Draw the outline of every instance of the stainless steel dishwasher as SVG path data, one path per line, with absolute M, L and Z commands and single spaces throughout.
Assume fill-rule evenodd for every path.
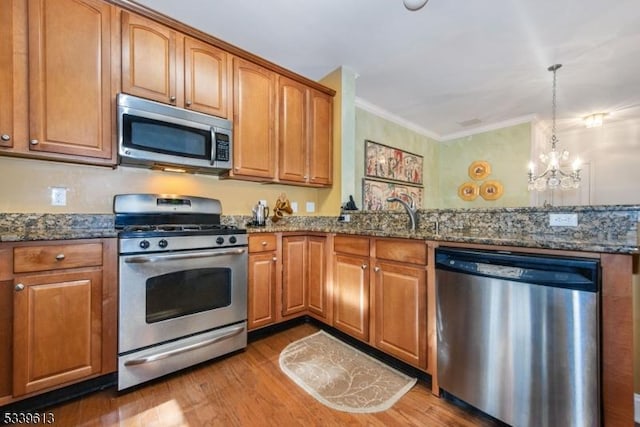
M 439 384 L 443 390 L 503 422 L 516 426 L 599 426 L 601 421 L 600 316 L 600 269 L 598 260 L 450 248 L 436 249 L 437 365 Z

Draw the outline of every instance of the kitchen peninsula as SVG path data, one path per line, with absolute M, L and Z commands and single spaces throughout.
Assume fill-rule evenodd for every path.
M 638 252 L 638 221 L 640 206 L 623 205 L 587 207 L 464 209 L 420 210 L 417 231 L 409 232 L 406 227 L 407 218 L 405 212 L 349 212 L 350 222 L 340 222 L 337 217 L 288 216 L 274 224 L 269 221 L 266 227 L 248 227 L 250 238 L 262 243 L 268 236 L 274 242 L 268 257 L 276 259 L 271 292 L 276 312 L 270 321 L 258 325 L 255 329 L 307 314 L 334 327 L 337 313 L 330 297 L 335 295 L 332 287 L 336 273 L 335 260 L 340 249 L 337 242 L 355 242 L 350 237 L 366 244 L 361 260 L 372 263 L 389 258 L 391 264 L 411 264 L 414 271 L 422 271 L 426 302 L 420 309 L 426 314 L 426 325 L 421 325 L 424 336 L 423 355 L 409 356 L 389 350 L 385 351 L 431 375 L 434 394 L 438 392 L 435 364 L 436 346 L 433 253 L 438 245 L 506 250 L 517 252 L 575 256 L 599 259 L 602 266 L 602 294 L 603 401 L 606 425 L 633 418 L 632 313 L 631 284 Z M 12 248 L 34 241 L 64 244 L 67 239 L 107 239 L 116 237 L 111 214 L 0 214 L 0 261 L 11 264 Z M 303 289 L 294 291 L 286 288 L 288 269 L 287 255 L 305 254 L 307 237 L 322 245 L 314 246 L 316 260 L 321 254 L 324 264 L 313 274 L 322 276 L 321 290 Z M 568 213 L 578 215 L 578 227 L 550 227 L 548 223 L 549 213 Z M 395 249 L 412 244 L 412 251 L 420 246 L 415 243 L 423 243 L 422 256 L 393 260 Z M 223 223 L 245 227 L 251 218 L 243 216 L 222 216 Z M 384 350 L 374 339 L 375 329 L 364 325 L 368 335 L 358 338 L 365 343 Z M 12 292 L 13 281 L 9 278 L 1 282 L 9 296 Z M 295 301 L 298 297 L 302 299 L 300 308 L 288 311 Z M 308 302 L 319 295 L 321 299 L 315 308 Z M 294 251 L 288 251 L 284 242 L 296 244 Z M 375 314 L 366 309 L 373 325 Z M 251 272 L 249 297 L 251 318 Z M 116 326 L 104 324 L 105 331 Z

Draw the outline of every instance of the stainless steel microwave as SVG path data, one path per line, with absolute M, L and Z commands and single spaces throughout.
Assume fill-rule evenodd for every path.
M 142 167 L 196 173 L 220 174 L 232 169 L 233 147 L 232 122 L 228 120 L 120 93 L 117 97 L 118 149 L 119 164 Z

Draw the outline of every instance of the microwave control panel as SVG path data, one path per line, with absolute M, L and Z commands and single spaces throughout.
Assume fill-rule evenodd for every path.
M 229 135 L 220 133 L 215 133 L 215 161 L 230 161 L 230 146 Z

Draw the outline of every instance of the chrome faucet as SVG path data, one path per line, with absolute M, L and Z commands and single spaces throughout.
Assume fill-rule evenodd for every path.
M 413 198 L 409 195 L 405 193 L 401 193 L 401 197 L 402 196 L 406 197 L 409 201 L 409 203 L 400 198 L 396 197 L 391 197 L 386 199 L 387 202 L 397 202 L 401 204 L 405 209 L 409 217 L 409 231 L 415 231 L 417 226 L 418 219 L 417 214 L 417 209 L 415 208 L 415 204 Z

